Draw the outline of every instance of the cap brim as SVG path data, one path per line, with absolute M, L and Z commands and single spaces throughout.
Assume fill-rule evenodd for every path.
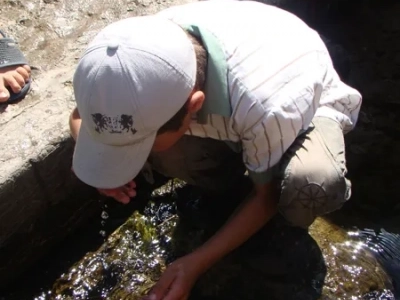
M 73 168 L 77 177 L 85 183 L 96 188 L 117 188 L 127 183 L 136 177 L 144 165 L 149 155 L 155 140 L 156 133 L 143 140 L 135 144 L 123 146 L 113 146 L 100 143 L 92 139 L 88 132 L 81 127 L 76 143 L 73 159 Z

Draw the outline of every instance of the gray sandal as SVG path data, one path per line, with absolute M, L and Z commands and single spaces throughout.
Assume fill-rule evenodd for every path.
M 28 65 L 28 61 L 27 60 L 21 51 L 18 47 L 16 42 L 12 39 L 7 37 L 7 36 L 4 32 L 0 30 L 0 34 L 4 37 L 0 39 L 0 69 L 11 66 Z M 19 93 L 15 93 L 8 87 L 10 94 L 10 98 L 3 104 L 11 104 L 19 101 L 25 98 L 26 94 L 29 92 L 31 84 L 31 78 L 24 86 Z

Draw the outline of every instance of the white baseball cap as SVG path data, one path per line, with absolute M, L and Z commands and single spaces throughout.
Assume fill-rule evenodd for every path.
M 79 62 L 73 80 L 74 92 L 82 123 L 76 143 L 73 159 L 73 169 L 78 178 L 87 184 L 99 188 L 115 188 L 121 186 L 134 179 L 146 162 L 154 142 L 158 129 L 174 116 L 186 102 L 195 85 L 196 73 L 196 60 L 193 46 L 183 29 L 171 21 L 160 16 L 153 15 L 125 19 L 114 23 L 103 29 L 89 45 Z

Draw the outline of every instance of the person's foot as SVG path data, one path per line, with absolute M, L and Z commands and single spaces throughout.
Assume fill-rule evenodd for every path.
M 6 102 L 10 97 L 10 90 L 16 94 L 20 92 L 29 80 L 31 75 L 31 68 L 27 65 L 19 65 L 2 67 L 0 63 L 0 103 Z M 0 32 L 0 40 L 6 37 Z

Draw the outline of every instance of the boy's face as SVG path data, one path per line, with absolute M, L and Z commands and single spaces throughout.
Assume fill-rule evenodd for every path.
M 204 102 L 205 96 L 203 92 L 199 91 L 194 91 L 191 95 L 189 99 L 188 106 L 188 112 L 184 119 L 180 128 L 176 131 L 170 131 L 157 135 L 154 143 L 152 148 L 152 152 L 159 152 L 167 150 L 175 144 L 188 130 L 190 126 L 191 120 L 191 116 L 196 113 L 200 110 Z
M 188 129 L 190 125 L 191 117 L 192 116 L 188 113 L 185 117 L 181 126 L 178 131 L 168 131 L 158 135 L 157 136 L 154 143 L 152 148 L 152 152 L 159 152 L 164 151 L 168 149 L 174 145 L 185 133 Z

